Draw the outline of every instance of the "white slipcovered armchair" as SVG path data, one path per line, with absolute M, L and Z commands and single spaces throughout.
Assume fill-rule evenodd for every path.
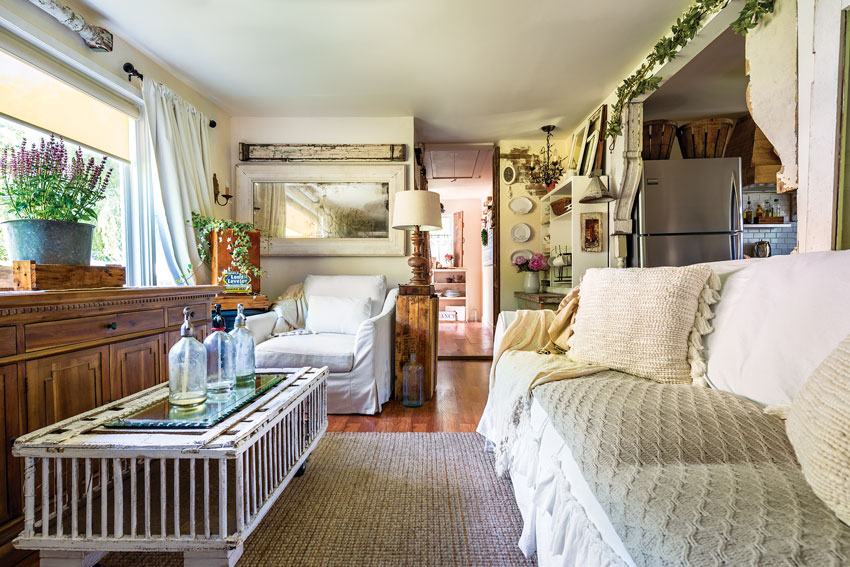
M 247 324 L 254 336 L 256 344 L 255 361 L 257 368 L 297 368 L 307 366 L 317 367 L 328 366 L 328 412 L 338 414 L 358 413 L 363 414 L 375 414 L 381 412 L 381 405 L 390 399 L 392 376 L 391 358 L 393 337 L 394 313 L 398 289 L 387 290 L 386 276 L 310 276 L 304 280 L 304 294 L 307 299 L 308 318 L 310 296 L 370 298 L 371 316 L 360 323 L 355 334 L 327 333 L 289 334 L 281 336 L 272 336 L 278 316 L 274 311 L 248 317 Z

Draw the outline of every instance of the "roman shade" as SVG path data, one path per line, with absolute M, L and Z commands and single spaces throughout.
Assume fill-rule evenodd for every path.
M 0 48 L 0 112 L 13 120 L 27 124 L 128 162 L 130 161 L 130 127 L 134 116 L 127 113 L 132 107 L 121 110 L 96 98 Z

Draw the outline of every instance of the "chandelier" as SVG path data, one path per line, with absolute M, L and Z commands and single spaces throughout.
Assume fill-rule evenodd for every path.
M 546 125 L 540 128 L 546 135 L 546 146 L 540 150 L 539 154 L 532 157 L 529 167 L 529 178 L 532 183 L 537 184 L 542 184 L 548 190 L 553 189 L 558 180 L 563 176 L 565 169 L 562 164 L 565 158 L 561 158 L 551 143 L 552 133 L 556 127 L 555 125 Z

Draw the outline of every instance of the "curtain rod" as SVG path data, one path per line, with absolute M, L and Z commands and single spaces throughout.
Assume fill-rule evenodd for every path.
M 136 77 L 140 80 L 143 80 L 143 75 L 137 70 L 133 64 L 129 62 L 125 62 L 122 68 L 124 72 L 128 74 L 128 81 L 131 81 L 132 77 Z M 215 128 L 217 124 L 215 120 L 209 120 L 209 128 Z

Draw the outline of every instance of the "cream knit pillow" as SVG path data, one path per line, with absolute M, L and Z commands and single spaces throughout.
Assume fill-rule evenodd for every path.
M 850 336 L 847 336 L 813 373 L 793 400 L 786 424 L 786 431 L 802 468 L 803 474 L 817 496 L 846 524 L 850 524 Z
M 710 306 L 719 299 L 720 281 L 708 265 L 622 269 L 592 269 L 587 271 L 581 283 L 579 305 L 573 329 L 574 334 L 569 340 L 569 356 L 577 361 L 600 365 L 663 383 L 679 383 L 705 385 L 705 363 L 703 357 L 702 336 L 712 330 L 709 322 L 713 315 Z

